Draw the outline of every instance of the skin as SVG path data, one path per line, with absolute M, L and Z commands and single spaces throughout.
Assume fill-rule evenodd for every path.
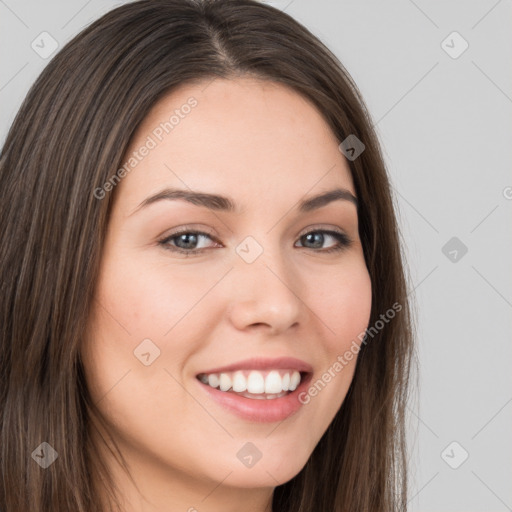
M 346 200 L 333 201 L 320 209 L 300 214 L 294 208 L 300 200 L 341 186 L 356 195 L 348 165 L 338 148 L 339 142 L 313 104 L 283 85 L 246 78 L 182 86 L 158 102 L 136 132 L 128 153 L 142 146 L 154 129 L 192 96 L 199 102 L 117 186 L 90 319 L 81 354 L 90 391 L 131 469 L 138 490 L 108 454 L 103 454 L 125 501 L 124 511 L 270 512 L 273 488 L 293 478 L 303 467 L 343 402 L 353 377 L 357 356 L 352 359 L 320 393 L 293 415 L 281 423 L 258 423 L 244 420 L 214 402 L 197 382 L 196 375 L 201 371 L 253 357 L 293 356 L 311 363 L 314 383 L 368 326 L 371 306 L 371 284 L 359 237 L 356 205 Z M 180 200 L 160 200 L 133 213 L 144 199 L 166 187 L 176 187 L 228 196 L 240 206 L 240 214 L 215 211 Z M 189 257 L 167 250 L 157 242 L 187 224 L 214 237 L 199 237 L 197 246 L 205 250 Z M 351 239 L 351 246 L 329 254 L 321 251 L 339 244 L 335 238 L 325 233 L 323 242 L 304 238 L 304 234 L 324 229 L 339 229 Z M 263 248 L 263 253 L 250 265 L 234 250 L 249 235 Z M 161 354 L 147 367 L 133 353 L 143 339 L 151 339 Z M 251 469 L 244 466 L 235 454 L 250 440 L 263 455 Z

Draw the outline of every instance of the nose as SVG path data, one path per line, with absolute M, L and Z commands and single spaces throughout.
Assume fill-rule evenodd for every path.
M 267 329 L 270 334 L 277 334 L 297 325 L 301 316 L 307 309 L 300 295 L 301 287 L 300 279 L 287 262 L 283 261 L 283 257 L 272 257 L 266 252 L 255 261 L 249 264 L 242 260 L 238 261 L 232 274 L 232 278 L 236 284 L 235 291 L 231 296 L 228 312 L 231 322 L 237 329 L 244 330 L 250 328 Z

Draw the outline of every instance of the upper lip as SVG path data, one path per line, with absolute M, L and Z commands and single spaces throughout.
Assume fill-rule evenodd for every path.
M 248 370 L 253 369 L 257 370 L 270 369 L 290 369 L 309 373 L 313 371 L 313 367 L 309 363 L 293 357 L 267 358 L 260 358 L 253 358 L 240 361 L 224 366 L 206 370 L 199 373 L 200 374 L 210 374 L 227 372 L 231 372 L 239 370 Z

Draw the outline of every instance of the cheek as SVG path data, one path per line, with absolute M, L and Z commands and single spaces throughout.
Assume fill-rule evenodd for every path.
M 341 269 L 337 272 L 330 275 L 325 281 L 321 293 L 317 294 L 317 303 L 315 311 L 322 312 L 322 319 L 327 327 L 330 334 L 326 336 L 327 349 L 331 354 L 343 350 L 367 328 L 370 317 L 372 301 L 372 288 L 370 276 L 364 263 L 359 263 Z
M 150 389 L 167 389 L 167 399 L 172 398 L 169 383 L 173 382 L 166 370 L 179 380 L 183 379 L 182 372 L 188 360 L 207 338 L 209 330 L 219 318 L 217 311 L 210 310 L 204 305 L 212 303 L 200 300 L 219 278 L 215 271 L 206 276 L 158 261 L 145 261 L 132 255 L 130 259 L 110 258 L 105 261 L 99 277 L 93 313 L 89 320 L 87 340 L 87 355 L 91 374 L 88 380 L 92 385 L 92 392 L 99 398 L 115 385 L 117 394 L 129 388 L 131 382 L 139 382 L 141 386 L 130 390 L 125 396 L 142 398 L 148 392 L 151 399 L 143 398 L 149 409 L 144 414 L 149 417 L 152 411 L 165 410 L 161 405 L 154 406 L 159 396 L 158 392 L 150 393 Z M 165 407 L 169 408 L 171 403 L 180 408 L 179 394 L 172 400 L 167 400 Z M 149 352 L 150 366 L 145 366 L 141 357 Z M 179 388 L 170 386 L 177 393 Z
M 170 272 L 152 265 L 144 265 L 134 257 L 131 262 L 112 258 L 106 262 L 99 277 L 94 306 L 82 348 L 82 357 L 89 389 L 95 402 L 100 401 L 100 409 L 118 435 L 134 444 L 149 437 L 153 444 L 169 445 L 170 441 L 162 431 L 162 418 L 182 418 L 186 412 L 185 402 L 187 398 L 175 380 L 182 381 L 181 369 L 195 348 L 195 335 L 191 330 L 186 315 L 204 293 L 204 289 L 194 291 L 190 283 L 179 277 L 180 272 Z M 150 358 L 159 351 L 157 356 L 148 367 L 137 357 L 141 346 L 146 347 L 143 352 L 150 352 Z M 140 345 L 148 339 L 155 344 L 150 344 Z M 179 328 L 187 329 L 188 337 Z
M 98 299 L 117 322 L 126 328 L 133 340 L 147 338 L 163 340 L 170 337 L 169 331 L 192 314 L 203 296 L 219 277 L 212 274 L 204 276 L 193 275 L 178 265 L 170 266 L 160 261 L 150 262 L 135 257 L 130 260 L 123 261 L 106 269 L 98 291 Z
M 315 411 L 311 420 L 315 432 L 324 432 L 341 406 L 352 381 L 355 369 L 360 344 L 370 319 L 372 296 L 371 280 L 364 262 L 358 260 L 352 265 L 340 266 L 339 270 L 331 272 L 329 278 L 323 278 L 316 284 L 323 284 L 318 293 L 309 295 L 316 298 L 312 308 L 322 320 L 323 329 L 320 371 L 316 375 L 301 400 Z

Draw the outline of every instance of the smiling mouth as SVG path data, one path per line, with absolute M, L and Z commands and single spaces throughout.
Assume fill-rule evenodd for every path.
M 308 375 L 308 372 L 302 372 L 292 369 L 273 369 L 271 370 L 239 370 L 230 372 L 212 373 L 209 374 L 203 373 L 198 374 L 196 378 L 206 385 L 223 392 L 235 394 L 247 398 L 264 400 L 281 398 L 293 392 Z

